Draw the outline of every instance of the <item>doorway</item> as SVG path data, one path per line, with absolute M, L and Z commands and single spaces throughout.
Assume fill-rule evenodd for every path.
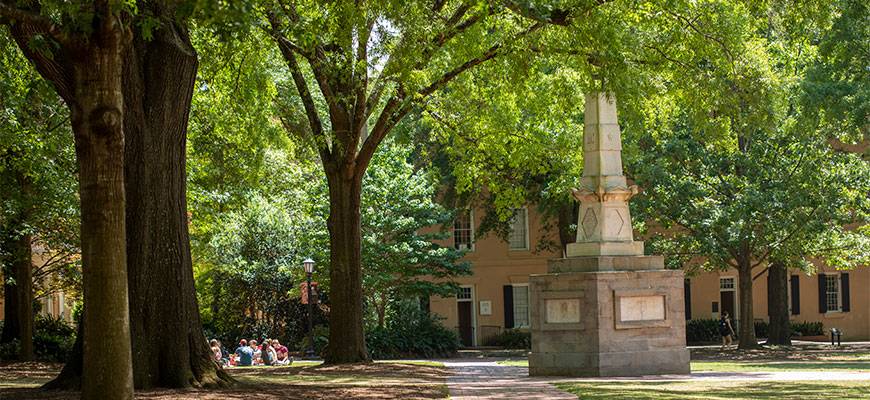
M 461 344 L 465 347 L 469 347 L 474 346 L 474 307 L 472 286 L 464 286 L 459 288 L 457 295 L 457 299 L 458 331 Z
M 726 311 L 730 316 L 732 321 L 737 321 L 737 314 L 735 288 L 735 277 L 720 277 L 720 315 L 723 315 Z

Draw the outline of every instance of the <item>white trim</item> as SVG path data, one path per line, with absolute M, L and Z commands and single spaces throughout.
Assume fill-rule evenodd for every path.
M 738 277 L 731 275 L 726 275 L 722 276 L 719 276 L 719 291 L 720 295 L 719 300 L 719 316 L 721 316 L 723 308 L 723 305 L 721 301 L 721 292 L 734 292 L 734 306 L 733 315 L 730 316 L 732 321 L 738 320 L 739 316 L 739 296 L 737 292 L 737 289 L 739 285 Z M 733 279 L 733 288 L 722 288 L 721 283 L 722 279 Z
M 824 273 L 825 277 L 825 292 L 826 296 L 825 301 L 827 310 L 825 314 L 842 313 L 843 306 L 842 297 L 843 292 L 842 287 L 842 277 L 840 272 L 836 272 L 828 273 Z M 829 306 L 827 297 L 829 292 L 828 289 L 827 281 L 829 277 L 833 277 L 836 284 L 837 290 L 837 308 L 832 310 Z
M 531 299 L 530 297 L 531 295 L 529 287 L 529 283 L 519 283 L 515 284 L 511 284 L 512 288 L 515 287 L 527 287 L 526 299 L 527 319 L 528 325 L 517 325 L 516 318 L 514 315 L 514 328 L 530 328 L 531 322 Z M 511 310 L 515 316 L 516 298 L 514 295 L 513 300 L 513 309 Z
M 527 206 L 523 206 L 514 210 L 516 214 L 516 210 L 523 210 L 524 216 L 525 216 L 524 221 L 524 239 L 525 243 L 523 248 L 511 248 L 510 238 L 508 241 L 508 251 L 529 251 L 530 247 L 529 217 L 528 209 Z M 513 227 L 513 223 L 511 223 L 511 231 Z
M 456 242 L 455 235 L 456 224 L 454 219 L 453 233 L 454 231 L 454 248 L 461 250 L 466 250 L 470 252 L 475 252 L 475 230 L 474 209 L 472 208 L 467 210 L 469 219 L 469 235 L 470 245 L 467 249 L 463 249 L 459 248 Z
M 471 304 L 472 341 L 471 346 L 477 346 L 477 336 L 478 332 L 477 325 L 477 312 L 476 296 L 475 292 L 474 285 L 459 285 L 460 288 L 471 288 L 471 299 L 459 299 L 457 296 L 457 328 L 459 328 L 458 309 L 458 302 L 470 302 Z

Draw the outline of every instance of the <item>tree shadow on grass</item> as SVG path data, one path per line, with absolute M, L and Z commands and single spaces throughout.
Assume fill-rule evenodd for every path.
M 136 399 L 159 400 L 191 400 L 195 399 L 224 400 L 231 399 L 248 400 L 252 398 L 271 400 L 286 399 L 440 399 L 446 398 L 446 378 L 449 373 L 446 368 L 429 366 L 380 363 L 329 366 L 246 368 L 234 368 L 229 370 L 230 374 L 238 379 L 238 384 L 231 388 L 221 389 L 197 389 L 136 391 Z M 0 399 L 47 400 L 70 400 L 79 398 L 79 393 L 70 391 L 46 391 L 33 387 L 22 387 L 16 383 L 5 387 L 0 386 Z M 46 381 L 57 374 L 57 367 L 41 380 Z
M 717 382 L 643 382 L 621 383 L 617 382 L 595 383 L 566 383 L 556 385 L 561 389 L 577 395 L 582 400 L 622 399 L 653 400 L 701 399 L 726 399 L 730 400 L 745 399 L 811 399 L 832 398 L 847 399 L 870 398 L 870 384 L 859 381 L 835 384 L 828 382 L 796 382 L 746 381 L 736 384 L 730 381 L 728 385 L 716 386 Z

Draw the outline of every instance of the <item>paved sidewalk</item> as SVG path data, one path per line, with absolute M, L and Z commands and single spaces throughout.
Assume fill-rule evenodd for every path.
M 493 359 L 459 361 L 449 360 L 442 361 L 452 372 L 448 380 L 448 386 L 451 398 L 460 400 L 473 399 L 528 399 L 532 400 L 543 399 L 577 399 L 577 397 L 557 389 L 552 383 L 561 382 L 670 381 L 720 380 L 725 381 L 743 380 L 748 381 L 856 381 L 860 380 L 870 382 L 870 372 L 846 371 L 782 371 L 760 372 L 697 372 L 687 375 L 672 375 L 629 377 L 587 378 L 561 378 L 557 377 L 537 378 L 528 377 L 528 368 L 500 365 Z
M 552 385 L 548 383 L 551 379 L 529 378 L 527 368 L 498 365 L 495 361 L 482 361 L 444 361 L 445 366 L 451 369 L 452 374 L 448 379 L 448 384 L 451 400 L 488 399 L 526 399 L 530 400 L 547 399 L 559 400 L 566 399 L 576 400 L 577 396 L 558 390 Z

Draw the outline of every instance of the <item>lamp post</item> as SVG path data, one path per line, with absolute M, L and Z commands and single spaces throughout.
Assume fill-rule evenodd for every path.
M 312 305 L 313 299 L 313 295 L 311 283 L 311 279 L 315 262 L 310 258 L 306 258 L 303 262 L 303 267 L 306 274 L 307 290 L 307 302 L 308 324 L 308 331 L 309 347 L 306 351 L 306 356 L 311 359 L 315 356 L 313 336 L 313 309 Z

